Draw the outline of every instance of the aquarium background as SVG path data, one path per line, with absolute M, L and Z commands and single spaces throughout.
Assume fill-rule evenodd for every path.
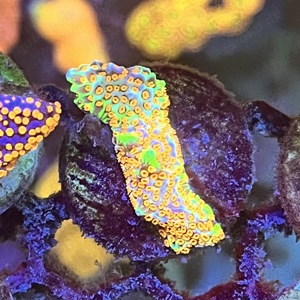
M 68 69 L 96 59 L 106 62 L 110 61 L 128 67 L 153 61 L 170 62 L 187 66 L 216 77 L 224 84 L 225 89 L 233 93 L 237 101 L 244 104 L 258 100 L 263 100 L 279 111 L 291 118 L 296 118 L 300 111 L 300 22 L 298 17 L 300 4 L 297 0 L 270 0 L 262 1 L 250 0 L 254 7 L 260 1 L 261 8 L 249 15 L 246 11 L 251 9 L 251 4 L 242 15 L 240 12 L 236 27 L 242 26 L 239 31 L 231 24 L 224 33 L 218 29 L 218 21 L 222 16 L 212 14 L 210 18 L 216 18 L 215 28 L 199 28 L 199 32 L 210 31 L 205 40 L 199 40 L 193 50 L 183 47 L 176 55 L 150 54 L 146 50 L 147 42 L 139 47 L 125 31 L 133 11 L 137 10 L 143 2 L 153 7 L 153 18 L 173 18 L 163 6 L 165 1 L 160 0 L 138 1 L 103 0 L 77 1 L 62 0 L 34 1 L 0 0 L 1 21 L 0 26 L 0 50 L 11 58 L 21 70 L 35 92 L 46 86 L 54 85 L 67 93 L 69 85 L 65 78 L 65 74 Z M 231 280 L 235 272 L 236 262 L 233 257 L 234 244 L 230 238 L 218 247 L 211 247 L 198 250 L 189 256 L 171 257 L 158 263 L 161 268 L 166 268 L 164 278 L 173 282 L 172 287 L 188 299 L 203 299 L 199 296 L 204 294 L 217 285 L 224 284 Z M 65 268 L 76 274 L 83 286 L 92 278 L 98 278 L 100 283 L 104 282 L 105 272 L 120 264 L 101 247 L 96 245 L 91 237 L 83 239 L 79 228 L 66 220 L 62 229 L 57 231 L 55 238 L 60 241 L 51 250 L 51 255 Z M 280 296 L 281 291 L 299 281 L 300 277 L 299 245 L 295 233 L 286 229 L 273 232 L 264 245 L 266 260 L 259 276 L 267 281 L 276 281 L 278 295 L 273 299 L 298 299 Z M 277 136 L 265 136 L 253 131 L 255 174 L 252 189 L 248 199 L 247 206 L 256 208 L 273 199 L 277 195 L 276 172 L 279 159 L 280 147 Z M 61 189 L 61 185 L 58 181 L 58 157 L 65 130 L 62 124 L 44 143 L 44 149 L 30 191 L 39 198 L 45 198 Z M 5 285 L 5 277 L 18 269 L 20 263 L 26 264 L 26 252 L 19 244 L 20 237 L 8 230 L 1 235 L 0 254 L 1 285 Z M 43 284 L 35 284 L 28 290 L 24 285 L 24 292 L 13 295 L 14 299 L 60 299 L 52 295 L 53 286 L 44 288 Z M 170 11 L 173 5 L 178 7 L 178 21 L 181 13 L 192 20 L 204 17 L 194 8 L 189 8 L 188 1 L 169 1 Z M 135 288 L 120 299 L 158 299 Z M 209 2 L 211 7 L 222 7 L 227 1 L 196 1 L 202 13 Z M 145 21 L 136 30 L 145 29 L 144 35 L 159 31 L 149 20 Z M 166 39 L 170 34 L 175 40 L 181 37 L 166 19 L 164 23 Z M 10 217 L 4 216 L 0 223 L 2 231 L 8 229 Z M 191 26 L 183 21 L 180 27 Z M 149 43 L 149 47 L 155 47 L 155 43 Z M 128 263 L 125 257 L 121 265 Z M 181 299 L 174 296 L 165 299 Z M 15 214 L 7 210 L 4 214 Z M 164 12 L 159 12 L 160 4 Z M 171 38 L 169 47 L 173 47 Z M 237 295 L 235 299 L 244 299 Z M 141 11 L 140 19 L 144 19 Z

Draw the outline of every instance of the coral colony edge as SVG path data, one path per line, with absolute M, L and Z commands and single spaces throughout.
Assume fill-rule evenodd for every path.
M 91 113 L 110 126 L 113 134 L 113 144 L 126 181 L 126 187 L 132 206 L 138 216 L 143 216 L 145 220 L 159 226 L 159 232 L 163 239 L 166 246 L 171 248 L 178 254 L 187 254 L 193 246 L 200 247 L 214 245 L 225 237 L 220 223 L 216 222 L 212 208 L 193 192 L 189 184 L 189 178 L 185 171 L 183 158 L 179 141 L 168 117 L 168 109 L 170 102 L 165 85 L 165 81 L 157 79 L 155 74 L 148 67 L 136 66 L 130 68 L 120 67 L 113 63 L 102 64 L 99 60 L 69 70 L 66 75 L 67 80 L 72 84 L 70 90 L 76 94 L 75 104 L 83 111 Z

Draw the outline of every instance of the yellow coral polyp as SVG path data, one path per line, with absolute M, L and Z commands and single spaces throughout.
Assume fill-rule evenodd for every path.
M 113 133 L 113 141 L 118 160 L 121 166 L 126 182 L 128 195 L 136 214 L 144 217 L 146 221 L 150 222 L 160 227 L 159 232 L 163 239 L 166 246 L 171 248 L 178 254 L 187 254 L 193 246 L 200 247 L 214 245 L 224 238 L 224 233 L 220 224 L 216 222 L 213 211 L 209 205 L 191 190 L 188 177 L 184 168 L 184 162 L 176 132 L 171 126 L 168 116 L 169 98 L 167 94 L 164 81 L 156 79 L 156 75 L 149 69 L 141 66 L 137 66 L 126 69 L 111 63 L 105 65 L 95 60 L 91 65 L 83 65 L 69 70 L 66 76 L 68 81 L 72 83 L 71 89 L 76 95 L 75 103 L 83 110 L 91 112 L 98 117 L 101 121 L 110 125 Z M 89 78 L 93 75 L 97 76 L 96 82 L 88 83 L 91 89 L 82 93 L 82 87 L 86 82 L 82 83 L 81 77 Z M 103 90 L 110 90 L 109 96 L 96 93 L 100 85 Z M 150 109 L 143 108 L 145 103 L 149 104 Z M 152 86 L 147 85 L 148 81 L 152 81 Z M 122 101 L 112 101 L 117 98 Z M 101 107 L 97 104 L 101 102 Z M 90 96 L 93 96 L 92 102 Z
M 236 35 L 245 30 L 250 23 L 253 16 L 262 9 L 265 0 L 250 0 L 246 1 L 234 0 L 223 0 L 223 4 L 219 6 L 211 6 L 211 0 L 196 0 L 192 1 L 186 0 L 149 0 L 141 3 L 138 7 L 133 10 L 126 23 L 125 30 L 128 40 L 150 58 L 166 58 L 175 59 L 183 50 L 198 50 L 212 37 L 216 35 Z

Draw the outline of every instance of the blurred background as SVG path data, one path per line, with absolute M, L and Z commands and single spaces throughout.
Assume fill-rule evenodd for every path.
M 0 0 L 0 50 L 11 57 L 23 71 L 26 77 L 33 86 L 53 84 L 64 89 L 69 88 L 63 74 L 70 68 L 78 66 L 83 63 L 90 63 L 95 59 L 105 62 L 111 62 L 128 67 L 147 61 L 169 61 L 186 65 L 217 77 L 224 84 L 226 89 L 234 93 L 237 100 L 243 102 L 262 99 L 289 116 L 294 117 L 300 113 L 300 20 L 299 16 L 300 4 L 299 0 L 258 0 L 238 1 L 212 0 L 208 1 L 198 0 L 150 0 L 146 1 L 128 0 Z M 205 255 L 200 254 L 187 261 L 172 260 L 167 263 L 167 277 L 176 281 L 176 287 L 180 290 L 189 290 L 192 295 L 202 294 L 215 285 L 229 280 L 235 269 L 235 264 L 230 254 L 233 248 L 229 245 L 218 254 L 215 249 L 204 249 Z M 267 242 L 268 257 L 274 266 L 264 271 L 266 279 L 279 279 L 284 287 L 300 279 L 299 246 L 294 235 L 286 239 L 282 234 L 277 234 Z M 256 178 L 251 197 L 260 197 L 260 200 L 270 197 L 274 194 L 274 174 L 279 149 L 277 140 L 254 135 L 255 148 Z M 57 171 L 57 151 L 52 151 L 51 141 L 45 146 L 50 158 L 38 173 L 37 181 L 45 174 L 42 188 L 35 187 L 36 193 L 45 197 L 52 192 L 59 190 Z M 91 255 L 92 259 L 109 262 L 112 258 L 97 247 Z M 76 242 L 81 235 L 72 227 L 62 239 L 77 233 Z M 76 259 L 84 247 L 73 251 Z M 79 276 L 92 276 L 86 269 Z M 74 240 L 66 249 L 75 249 Z M 67 265 L 75 264 L 72 260 Z
M 245 8 L 232 8 L 232 16 L 228 7 L 222 7 L 222 0 L 213 0 L 209 1 L 195 0 L 193 7 L 186 1 L 155 1 L 85 0 L 60 0 L 36 1 L 1 0 L 0 5 L 2 17 L 0 23 L 0 50 L 10 55 L 23 71 L 31 84 L 55 84 L 60 87 L 68 87 L 63 75 L 67 69 L 95 59 L 114 62 L 121 65 L 130 66 L 146 60 L 169 60 L 196 68 L 211 75 L 216 74 L 225 87 L 236 94 L 238 100 L 264 99 L 289 114 L 297 114 L 298 105 L 294 94 L 289 97 L 296 90 L 299 72 L 300 22 L 297 17 L 300 4 L 295 0 L 280 1 L 272 0 L 229 1 L 227 2 L 253 3 L 254 8 L 247 4 Z M 220 17 L 230 19 L 229 24 L 218 24 L 217 20 L 220 16 L 219 10 L 227 12 Z M 203 14 L 209 3 L 211 12 L 202 20 Z M 168 21 L 174 3 L 174 20 Z M 157 45 L 163 44 L 156 52 L 151 49 Z M 182 28 L 190 28 L 190 32 L 185 32 Z M 156 34 L 151 41 L 151 33 Z M 176 49 L 175 53 L 166 49 Z M 207 26 L 207 19 L 212 23 Z M 248 9 L 251 13 L 242 12 Z M 166 12 L 166 2 L 168 7 Z

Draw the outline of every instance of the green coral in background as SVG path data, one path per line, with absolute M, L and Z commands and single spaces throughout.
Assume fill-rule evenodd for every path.
M 15 63 L 7 56 L 0 52 L 0 85 L 6 84 L 9 83 L 17 86 L 28 87 L 29 87 L 29 83 L 24 76 L 23 72 L 19 69 Z

